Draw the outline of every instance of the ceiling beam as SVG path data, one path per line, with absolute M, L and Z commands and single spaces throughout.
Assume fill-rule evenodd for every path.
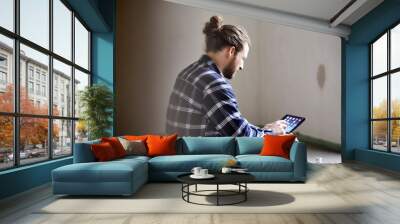
M 247 17 L 273 23 L 306 30 L 328 34 L 337 36 L 347 38 L 350 33 L 350 27 L 343 25 L 338 25 L 334 27 L 331 27 L 329 22 L 324 20 L 303 16 L 271 9 L 257 7 L 249 5 L 230 2 L 222 0 L 164 0 L 166 1 L 185 5 L 204 9 L 216 12 Z
M 348 18 L 355 12 L 361 8 L 362 6 L 368 2 L 368 0 L 352 0 L 330 20 L 330 25 L 331 27 L 335 27 L 337 26 Z

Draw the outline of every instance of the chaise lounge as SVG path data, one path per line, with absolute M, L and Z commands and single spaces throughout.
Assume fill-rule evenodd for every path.
M 149 181 L 153 182 L 176 181 L 176 177 L 181 174 L 190 172 L 192 168 L 198 166 L 206 168 L 213 172 L 218 172 L 230 160 L 236 160 L 242 168 L 247 168 L 250 173 L 255 176 L 257 182 L 305 182 L 307 163 L 306 147 L 304 143 L 296 141 L 292 144 L 290 151 L 290 159 L 274 156 L 259 156 L 260 151 L 263 145 L 263 138 L 247 137 L 179 137 L 176 143 L 177 155 L 151 157 L 143 156 L 128 156 L 121 159 L 104 162 L 97 162 L 91 150 L 91 145 L 100 141 L 93 141 L 75 144 L 74 163 L 52 170 L 52 185 L 54 194 L 81 195 L 132 195 L 142 186 Z

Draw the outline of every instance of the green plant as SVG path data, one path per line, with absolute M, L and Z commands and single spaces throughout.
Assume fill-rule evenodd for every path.
M 78 95 L 80 96 L 79 105 L 82 110 L 82 118 L 88 129 L 88 135 L 89 139 L 95 139 L 107 136 L 109 136 L 109 132 L 107 130 L 111 127 L 112 123 L 113 103 L 113 97 L 112 93 L 109 88 L 104 85 L 100 84 L 96 84 L 86 88 Z

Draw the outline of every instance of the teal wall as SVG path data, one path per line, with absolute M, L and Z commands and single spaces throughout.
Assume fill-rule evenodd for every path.
M 112 0 L 99 0 L 97 5 L 99 10 L 105 21 L 108 27 L 107 32 L 100 31 L 94 30 L 92 33 L 91 44 L 92 42 L 92 67 L 91 67 L 93 75 L 92 80 L 93 83 L 100 83 L 105 85 L 109 87 L 114 94 L 115 82 L 115 75 L 114 77 L 115 69 L 115 8 L 115 2 Z M 113 125 L 108 132 L 112 135 L 115 135 L 115 109 L 113 112 Z M 116 102 L 115 95 L 114 97 L 114 102 Z
M 114 90 L 114 54 L 115 4 L 115 0 L 89 0 L 85 1 L 79 0 L 66 0 L 80 16 L 92 31 L 92 36 L 91 40 L 92 46 L 92 62 L 91 69 L 93 73 L 92 80 L 93 83 L 102 83 Z M 51 181 L 51 171 L 56 168 L 62 166 L 72 163 L 72 157 L 49 161 L 42 163 L 26 166 L 0 172 L 0 199 L 16 194 L 47 183 Z M 109 132 L 113 132 L 113 127 Z
M 342 156 L 344 160 L 356 160 L 389 169 L 395 170 L 399 170 L 400 166 L 399 156 L 370 150 L 369 145 L 370 138 L 369 109 L 370 102 L 369 93 L 369 44 L 378 36 L 384 32 L 390 27 L 400 21 L 400 0 L 386 0 L 357 22 L 351 28 L 351 34 L 348 40 L 342 40 L 342 45 L 343 55 L 342 62 L 343 66 L 342 83 Z
M 0 172 L 0 199 L 25 191 L 38 186 L 42 185 L 51 181 L 51 171 L 56 168 L 62 166 L 67 165 L 72 163 L 72 157 L 57 160 L 47 161 L 43 163 L 26 166 Z

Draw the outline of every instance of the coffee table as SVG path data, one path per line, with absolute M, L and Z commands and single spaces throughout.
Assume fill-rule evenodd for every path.
M 215 173 L 213 174 L 215 177 L 211 179 L 194 179 L 190 177 L 191 173 L 186 174 L 178 175 L 177 180 L 182 183 L 181 192 L 182 190 L 182 199 L 189 203 L 201 205 L 215 205 L 219 206 L 228 205 L 232 205 L 244 202 L 247 200 L 247 193 L 249 190 L 246 184 L 255 180 L 254 176 L 248 173 L 230 173 L 226 174 L 220 173 Z M 216 197 L 216 204 L 207 204 L 197 203 L 190 200 L 191 196 Z M 239 200 L 229 203 L 221 203 L 221 197 L 231 197 L 234 196 L 240 196 Z M 217 189 L 213 190 L 198 190 L 197 185 L 215 185 Z M 220 185 L 234 185 L 238 186 L 238 190 L 230 190 L 220 189 Z M 190 191 L 190 186 L 194 186 L 192 185 L 196 186 L 194 191 Z M 216 194 L 205 194 L 210 192 L 214 192 Z

